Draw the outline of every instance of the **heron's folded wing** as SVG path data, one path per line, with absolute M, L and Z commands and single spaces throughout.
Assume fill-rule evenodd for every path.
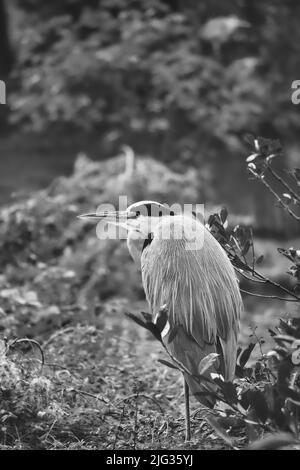
M 199 250 L 186 251 L 183 240 L 153 240 L 141 258 L 143 282 L 145 292 L 154 315 L 164 303 L 168 305 L 170 326 L 181 325 L 188 336 L 192 338 L 199 346 L 201 350 L 206 349 L 208 345 L 213 345 L 221 355 L 222 372 L 226 380 L 230 380 L 233 376 L 235 366 L 239 316 L 242 308 L 242 303 L 237 282 L 233 268 L 224 251 L 211 234 L 207 232 L 203 248 Z M 204 356 L 199 350 L 199 358 Z

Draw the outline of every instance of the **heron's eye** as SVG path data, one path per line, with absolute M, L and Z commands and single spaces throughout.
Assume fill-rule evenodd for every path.
M 140 211 L 136 211 L 136 216 L 139 217 L 140 215 Z
M 172 211 L 170 211 L 170 216 L 174 216 L 176 214 Z
M 159 212 L 158 216 L 161 217 L 163 215 L 161 210 L 160 212 L 159 210 Z

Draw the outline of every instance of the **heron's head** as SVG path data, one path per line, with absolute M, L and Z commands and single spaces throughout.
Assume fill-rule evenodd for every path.
M 128 232 L 127 237 L 127 243 L 129 251 L 134 260 L 137 262 L 139 261 L 143 250 L 151 239 L 152 233 L 159 221 L 164 217 L 174 216 L 175 212 L 163 204 L 153 201 L 141 201 L 131 205 L 124 211 L 108 211 L 91 213 L 80 215 L 78 218 L 92 220 L 97 222 L 102 221 L 108 224 L 112 224 L 116 226 L 124 228 Z

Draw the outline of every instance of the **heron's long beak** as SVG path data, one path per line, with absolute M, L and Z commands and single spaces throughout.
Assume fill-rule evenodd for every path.
M 108 224 L 114 225 L 122 228 L 128 231 L 132 228 L 132 223 L 138 216 L 134 213 L 130 213 L 129 211 L 105 211 L 101 212 L 82 214 L 77 217 L 81 219 L 90 220 L 96 222 L 102 221 Z
M 88 213 L 77 216 L 78 218 L 83 219 L 97 221 L 104 219 L 108 222 L 113 221 L 111 222 L 126 221 L 124 220 L 135 218 L 136 216 L 135 214 L 127 212 L 128 211 L 106 211 L 102 212 Z

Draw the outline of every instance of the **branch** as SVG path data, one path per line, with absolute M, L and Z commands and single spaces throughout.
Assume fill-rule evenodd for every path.
M 267 181 L 262 177 L 258 175 L 257 174 L 257 173 L 250 168 L 248 166 L 248 170 L 252 173 L 255 178 L 260 180 L 265 187 L 269 190 L 276 200 L 280 206 L 288 212 L 291 216 L 293 218 L 297 221 L 300 222 L 300 217 L 295 214 L 288 206 L 289 205 L 284 204 L 284 203 L 278 195 L 273 189 Z
M 286 301 L 294 302 L 298 302 L 298 300 L 294 299 L 288 299 L 286 298 L 273 295 L 270 296 L 270 295 L 259 294 L 247 291 L 240 288 L 240 291 L 248 295 L 249 295 L 261 298 L 270 299 L 276 299 Z
M 269 172 L 271 173 L 273 177 L 283 185 L 286 190 L 288 190 L 291 195 L 300 203 L 300 195 L 299 195 L 296 193 L 294 191 L 283 178 L 279 175 L 270 167 L 268 167 Z

